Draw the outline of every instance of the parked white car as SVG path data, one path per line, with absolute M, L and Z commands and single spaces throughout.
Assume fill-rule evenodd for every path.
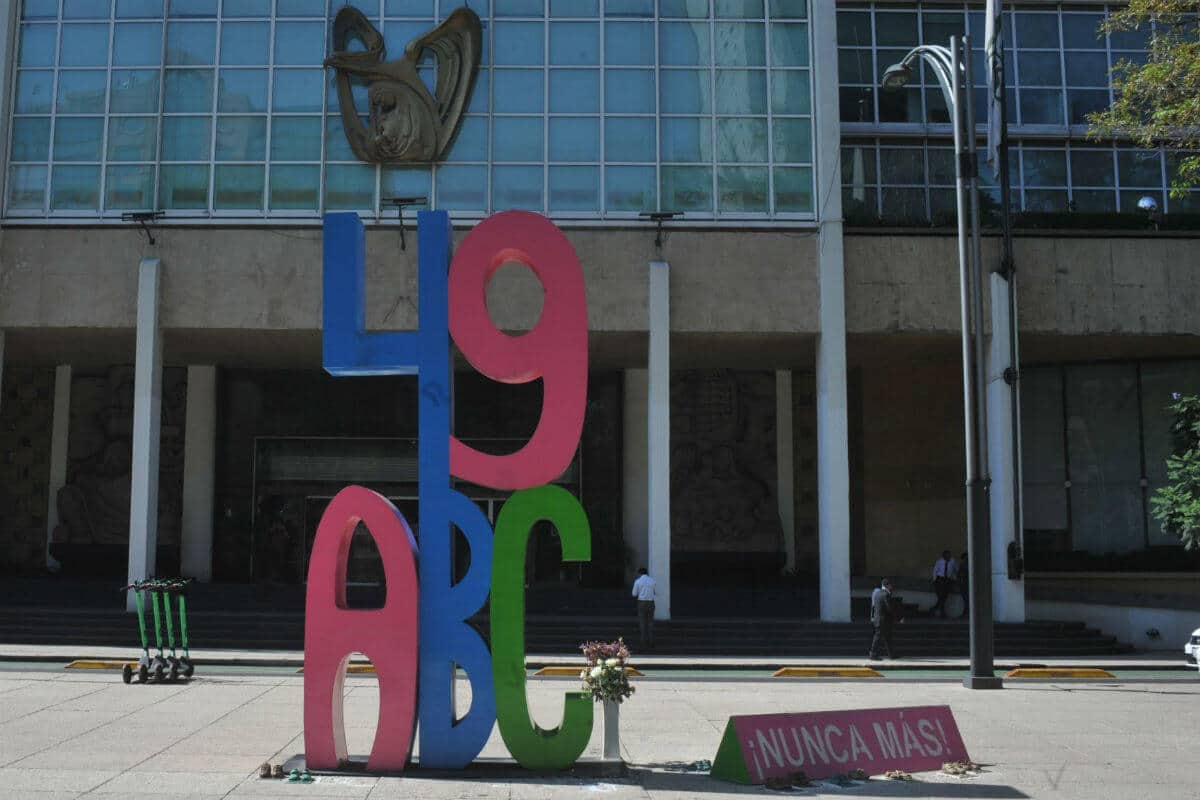
M 1188 664 L 1195 664 L 1200 667 L 1199 659 L 1200 661 L 1200 627 L 1192 632 L 1190 639 L 1184 646 L 1185 657 Z

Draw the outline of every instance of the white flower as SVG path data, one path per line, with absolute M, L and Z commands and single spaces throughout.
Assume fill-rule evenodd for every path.
M 586 680 L 587 679 L 589 674 L 587 669 L 585 669 L 581 671 L 580 678 L 584 680 Z
M 602 667 L 598 665 L 592 669 L 590 674 L 591 678 L 595 679 L 599 679 L 602 675 L 603 669 Z
M 605 666 L 612 667 L 619 667 L 621 664 L 620 660 L 616 658 L 609 658 L 604 662 Z

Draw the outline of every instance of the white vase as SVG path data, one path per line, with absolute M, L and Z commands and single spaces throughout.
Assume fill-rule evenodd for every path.
M 603 701 L 604 725 L 603 759 L 607 761 L 620 761 L 619 716 L 620 704 L 614 701 Z

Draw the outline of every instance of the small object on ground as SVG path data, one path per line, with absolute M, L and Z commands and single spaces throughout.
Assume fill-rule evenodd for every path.
M 788 776 L 774 776 L 767 779 L 764 785 L 766 789 L 773 791 L 791 791 L 793 787 L 792 779 Z
M 303 769 L 300 774 L 299 782 L 304 783 L 311 783 L 315 780 L 307 769 Z
M 942 772 L 953 775 L 964 776 L 983 771 L 979 764 L 969 761 L 956 761 L 944 763 L 942 767 Z
M 863 781 L 867 781 L 871 778 L 866 771 L 860 768 L 856 768 L 849 773 L 849 777 L 854 780 Z
M 265 762 L 259 766 L 259 777 L 262 779 L 269 779 L 272 774 L 272 768 L 270 762 Z
M 274 764 L 271 769 L 271 777 L 277 779 L 281 779 L 284 777 L 283 768 L 281 764 Z
M 300 771 L 297 769 L 292 769 L 289 773 L 287 778 L 287 782 L 291 783 L 295 783 L 300 782 Z
M 798 771 L 791 774 L 790 778 L 793 785 L 799 787 L 806 787 L 811 785 L 811 782 L 804 771 Z
M 914 780 L 911 774 L 903 770 L 893 769 L 884 773 L 884 777 L 889 779 L 901 781 L 910 781 Z

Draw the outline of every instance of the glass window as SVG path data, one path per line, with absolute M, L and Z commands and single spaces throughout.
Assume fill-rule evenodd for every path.
M 598 13 L 598 0 L 550 0 L 550 14 L 555 17 L 595 17 Z
M 717 70 L 716 78 L 717 113 L 733 115 L 740 114 L 766 114 L 766 71 Z
M 111 113 L 154 113 L 158 111 L 159 103 L 159 86 L 160 74 L 158 70 L 113 70 L 109 88 L 110 96 L 109 100 Z
M 553 113 L 594 113 L 600 111 L 600 76 L 598 71 L 590 70 L 553 70 L 549 74 L 550 94 L 549 110 Z
M 472 210 L 479 211 L 488 209 L 488 171 L 486 166 L 441 166 L 436 171 L 436 192 L 439 207 L 449 210 Z
M 220 59 L 222 64 L 243 65 L 259 65 L 267 63 L 270 50 L 270 24 L 266 22 L 247 22 L 243 23 L 226 23 L 221 26 L 221 50 Z
M 155 159 L 156 148 L 157 120 L 153 117 L 114 117 L 109 120 L 108 126 L 107 153 L 109 161 L 127 162 L 132 161 L 151 161 Z
M 543 154 L 543 123 L 541 118 L 531 117 L 495 117 L 493 121 L 493 160 L 501 162 L 524 161 L 541 161 Z
M 432 184 L 431 171 L 427 166 L 404 167 L 396 166 L 384 166 L 381 171 L 381 197 L 432 197 L 431 188 Z
M 101 70 L 76 70 L 61 73 L 59 77 L 58 93 L 56 111 L 61 114 L 84 114 L 105 113 L 107 73 Z
M 786 213 L 810 213 L 814 210 L 813 195 L 813 175 L 811 167 L 775 167 L 773 172 L 774 184 L 774 202 L 776 211 Z
M 272 161 L 319 161 L 321 154 L 321 117 L 275 117 L 271 125 L 271 152 L 270 156 Z
M 57 25 L 23 25 L 21 28 L 18 64 L 23 67 L 34 66 L 53 66 L 57 32 Z
M 154 206 L 154 167 L 150 165 L 123 165 L 109 167 L 106 174 L 105 189 L 105 208 L 121 210 L 151 210 Z
M 58 13 L 58 0 L 24 0 L 21 4 L 22 10 L 21 18 L 26 20 L 33 19 L 52 19 L 56 17 Z
M 809 66 L 809 41 L 807 24 L 779 24 L 771 25 L 771 60 L 772 66 Z
M 272 0 L 224 0 L 222 8 L 223 16 L 235 18 L 240 17 L 270 17 Z
M 209 69 L 175 69 L 166 71 L 164 110 L 169 113 L 185 113 L 208 112 L 212 111 L 213 81 L 213 71 Z
M 49 160 L 50 132 L 50 118 L 46 117 L 14 118 L 12 130 L 11 160 L 18 162 L 44 162 Z
M 584 22 L 556 22 L 550 24 L 550 65 L 591 65 L 599 63 L 600 27 L 598 23 Z
M 23 114 L 50 113 L 52 105 L 54 72 L 50 71 L 39 71 L 22 70 L 18 74 L 14 107 L 15 114 Z
M 1023 181 L 1026 186 L 1063 186 L 1067 185 L 1066 166 L 1066 153 L 1060 150 L 1043 150 L 1023 148 Z
M 256 161 L 263 160 L 265 156 L 266 128 L 266 116 L 220 116 L 217 120 L 215 158 L 219 161 Z
M 576 211 L 590 212 L 599 207 L 599 171 L 598 167 L 572 166 L 552 166 L 549 171 L 549 204 L 551 212 Z
M 266 71 L 250 70 L 225 70 L 220 71 L 218 87 L 218 112 L 265 112 L 267 108 L 267 75 Z
M 285 69 L 274 71 L 273 110 L 280 112 L 314 112 L 321 111 L 323 75 L 321 70 L 313 69 Z
M 551 162 L 598 162 L 600 158 L 600 129 L 598 117 L 569 117 L 567 118 L 552 118 L 549 122 L 549 152 Z
M 809 73 L 805 71 L 777 71 L 771 71 L 771 112 L 777 114 L 811 114 L 811 104 L 809 82 Z
M 280 22 L 275 25 L 274 63 L 282 65 L 310 65 L 320 62 L 325 53 L 325 26 L 323 22 Z
M 1021 50 L 1039 48 L 1058 49 L 1060 46 L 1058 24 L 1058 14 L 1053 12 L 1048 13 L 1034 12 L 1017 12 L 1015 16 L 1016 44 Z
M 494 111 L 502 113 L 540 113 L 543 109 L 543 72 L 539 70 L 517 69 L 496 69 L 494 73 Z
M 325 0 L 277 0 L 277 15 L 282 16 L 305 17 L 323 17 L 325 13 Z
M 210 117 L 165 117 L 162 126 L 162 161 L 208 161 L 210 154 L 211 124 Z
M 495 16 L 542 16 L 544 12 L 545 0 L 495 0 Z
M 159 167 L 159 207 L 166 209 L 204 209 L 208 207 L 209 165 L 185 164 L 174 165 L 164 164 Z
M 118 66 L 157 66 L 163 62 L 163 42 L 162 31 L 163 27 L 161 23 L 120 23 L 115 26 L 113 52 L 113 65 Z
M 492 208 L 496 210 L 517 209 L 538 211 L 542 209 L 542 176 L 540 167 L 510 166 L 497 166 L 492 168 Z
M 1074 148 L 1071 153 L 1071 169 L 1072 183 L 1076 186 L 1090 186 L 1105 187 L 1115 185 L 1113 153 L 1111 149 L 1098 149 L 1094 150 Z
M 761 23 L 745 23 L 719 22 L 715 24 L 714 43 L 716 65 L 737 67 L 754 66 L 762 66 L 766 64 L 764 29 Z M 790 28 L 795 26 L 777 24 L 772 27 L 773 50 L 776 63 L 780 63 L 779 58 L 782 54 L 781 46 L 776 46 L 776 40 L 782 37 L 786 40 Z
M 9 171 L 8 194 L 8 205 L 9 209 L 41 211 L 44 207 L 47 172 L 46 166 L 13 166 Z
M 762 163 L 767 161 L 768 131 L 766 119 L 741 118 L 736 119 L 724 118 L 717 121 L 717 150 L 718 160 L 722 162 L 745 162 Z
M 707 118 L 668 118 L 661 121 L 661 158 L 664 163 L 686 163 L 711 161 L 712 143 L 712 133 L 711 120 Z
M 1134 365 L 1071 365 L 1065 369 L 1065 383 L 1071 519 L 1071 550 L 1098 553 L 1119 553 L 1144 547 L 1145 518 L 1141 480 L 1137 374 Z
M 488 118 L 475 116 L 465 118 L 446 158 L 447 162 L 480 161 L 486 161 L 488 149 Z
M 1105 15 L 1097 13 L 1063 13 L 1062 18 L 1062 28 L 1063 44 L 1066 48 L 1075 49 L 1083 49 L 1104 50 L 1106 45 L 1104 34 L 1099 29 Z
M 1122 186 L 1139 186 L 1158 187 L 1163 185 L 1160 154 L 1156 151 L 1118 149 L 1117 154 L 1118 174 Z
M 610 162 L 654 162 L 656 154 L 655 149 L 656 135 L 654 119 L 635 117 L 611 117 L 605 120 L 605 159 Z
M 105 66 L 108 62 L 109 28 L 108 24 L 82 23 L 63 24 L 61 34 L 59 63 L 64 66 Z
M 329 210 L 355 210 L 372 209 L 374 205 L 374 197 L 376 169 L 371 165 L 331 165 L 326 168 L 325 179 L 325 207 Z
M 55 166 L 52 171 L 51 184 L 51 209 L 56 210 L 83 210 L 96 211 L 99 206 L 99 178 L 100 172 L 98 166 Z
M 715 13 L 718 18 L 760 18 L 764 16 L 762 0 L 715 0 Z
M 659 26 L 660 48 L 660 63 L 667 65 L 706 65 L 711 63 L 710 41 L 709 36 L 710 27 L 707 23 L 663 22 Z
M 163 12 L 163 0 L 117 0 L 116 13 L 116 18 L 133 18 L 160 17 Z
M 103 137 L 103 118 L 60 118 L 56 121 L 54 135 L 54 160 L 61 162 L 100 162 L 101 148 Z
M 811 122 L 806 119 L 776 119 L 773 124 L 773 158 L 777 162 L 810 163 L 812 159 L 812 149 Z
M 222 165 L 216 167 L 214 181 L 214 208 L 221 210 L 257 210 L 262 208 L 265 171 L 262 165 Z
M 710 72 L 706 70 L 670 70 L 660 74 L 659 85 L 662 112 L 666 114 L 711 114 L 711 94 L 712 90 Z
M 498 22 L 493 25 L 494 46 L 495 50 L 493 57 L 495 65 L 540 65 L 545 64 L 543 23 L 525 22 Z
M 606 16 L 651 17 L 654 13 L 654 0 L 606 0 L 605 7 Z
M 626 70 L 606 70 L 605 75 L 605 110 L 610 113 L 655 113 L 655 79 L 653 70 Z M 676 75 L 675 71 L 660 73 L 660 79 L 670 80 Z
M 209 65 L 215 63 L 216 36 L 216 27 L 214 23 L 200 22 L 171 22 L 167 27 L 166 61 L 168 65 L 188 66 Z
M 605 27 L 605 62 L 611 65 L 653 65 L 655 60 L 654 29 L 652 24 L 639 22 L 608 22 Z
M 314 211 L 318 208 L 321 173 L 320 167 L 316 165 L 273 165 L 270 174 L 269 205 L 271 209 L 284 211 L 305 210 Z
M 605 169 L 606 197 L 606 206 L 610 211 L 627 212 L 638 212 L 657 209 L 657 199 L 655 169 L 651 167 L 616 166 Z
M 662 201 L 664 209 L 688 212 L 706 212 L 712 210 L 713 171 L 711 167 L 687 166 L 662 166 Z
M 169 16 L 176 17 L 208 17 L 215 16 L 217 9 L 217 0 L 168 0 Z M 283 6 L 283 0 L 279 4 Z
M 764 167 L 720 167 L 717 171 L 718 195 L 719 211 L 740 213 L 745 212 L 762 212 L 767 210 L 768 206 L 767 192 L 769 184 L 768 170 Z

